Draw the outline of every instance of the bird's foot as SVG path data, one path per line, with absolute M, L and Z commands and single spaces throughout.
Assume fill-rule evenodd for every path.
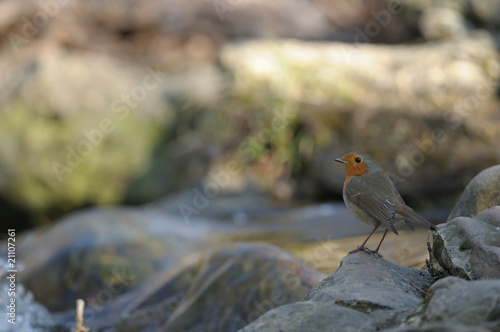
M 374 255 L 380 258 L 383 258 L 383 256 L 376 251 L 375 250 L 371 250 L 363 246 L 360 246 L 355 249 L 350 251 L 349 254 L 355 253 L 356 252 L 363 251 L 369 254 Z
M 366 248 L 362 246 L 358 247 L 356 249 L 349 251 L 348 255 L 349 254 L 351 254 L 361 251 L 366 251 Z
M 379 258 L 383 258 L 383 257 L 378 251 L 374 250 L 369 250 L 369 253 L 378 257 Z

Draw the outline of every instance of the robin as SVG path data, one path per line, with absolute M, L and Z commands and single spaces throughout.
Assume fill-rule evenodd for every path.
M 414 229 L 412 220 L 420 223 L 430 230 L 437 230 L 434 226 L 407 206 L 393 183 L 387 174 L 377 162 L 368 154 L 361 152 L 353 152 L 345 155 L 341 158 L 335 158 L 334 160 L 345 165 L 346 177 L 343 188 L 343 198 L 347 207 L 356 218 L 374 227 L 366 239 L 358 248 L 348 252 L 353 253 L 361 250 L 379 255 L 378 252 L 388 230 L 393 231 L 398 236 L 398 232 L 393 224 L 398 221 L 404 220 L 407 226 L 413 231 Z M 366 243 L 372 235 L 380 226 L 386 229 L 377 248 L 373 251 L 365 247 Z

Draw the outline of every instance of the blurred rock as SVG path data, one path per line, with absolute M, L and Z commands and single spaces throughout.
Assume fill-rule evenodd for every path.
M 500 205 L 500 186 L 498 185 L 500 182 L 500 165 L 497 165 L 484 170 L 472 179 L 463 192 L 459 200 L 451 212 L 448 218 L 448 221 L 460 216 L 469 217 L 473 217 L 478 213 L 492 207 Z
M 251 92 L 257 93 L 257 97 L 269 97 L 265 93 L 280 93 L 278 97 L 290 99 L 290 106 L 307 106 L 315 110 L 314 115 L 323 118 L 329 118 L 322 112 L 361 108 L 365 112 L 380 112 L 384 111 L 402 112 L 403 108 L 406 115 L 431 115 L 438 110 L 441 116 L 466 96 L 474 97 L 477 91 L 482 92 L 480 101 L 485 101 L 494 96 L 497 79 L 500 73 L 496 50 L 492 39 L 486 33 L 476 33 L 474 36 L 457 41 L 414 45 L 402 47 L 367 45 L 353 45 L 338 43 L 322 43 L 291 41 L 255 41 L 230 45 L 224 49 L 221 55 L 222 64 L 235 75 L 235 95 L 250 97 Z M 475 110 L 480 105 L 476 105 L 471 111 Z
M 149 282 L 151 286 L 131 302 L 115 321 L 106 323 L 118 331 L 138 331 L 153 330 L 180 331 L 234 331 L 254 320 L 265 312 L 278 306 L 299 300 L 309 289 L 321 279 L 321 274 L 308 268 L 292 256 L 274 246 L 248 243 L 217 246 L 191 259 L 192 264 L 173 273 L 160 275 Z
M 77 208 L 91 204 L 110 204 L 122 201 L 128 184 L 145 169 L 149 162 L 150 155 L 162 132 L 168 128 L 173 114 L 161 94 L 160 83 L 168 78 L 160 67 L 148 66 L 141 68 L 106 56 L 89 53 L 78 54 L 65 52 L 60 49 L 33 45 L 17 55 L 3 54 L 0 69 L 3 75 L 0 84 L 0 130 L 3 136 L 0 146 L 0 195 L 30 211 L 38 222 L 52 218 Z
M 464 19 L 461 13 L 455 10 L 449 8 L 432 7 L 424 9 L 419 21 L 419 27 L 425 39 L 429 41 L 436 40 L 440 40 L 450 38 L 464 38 L 466 35 L 468 30 Z
M 281 306 L 265 314 L 251 324 L 240 330 L 240 332 L 269 332 L 280 331 L 299 332 L 318 331 L 347 332 L 354 332 L 358 331 L 365 332 L 374 331 L 376 328 L 376 322 L 367 314 L 355 310 L 331 303 L 303 301 Z
M 279 308 L 272 310 L 244 329 L 244 331 L 270 331 L 275 327 L 287 327 L 283 330 L 298 331 L 304 324 L 299 321 L 303 319 L 312 323 L 303 331 L 317 331 L 318 324 L 321 331 L 327 324 L 336 325 L 337 319 L 345 331 L 368 330 L 373 330 L 393 325 L 413 311 L 422 301 L 426 290 L 430 285 L 430 277 L 427 273 L 397 265 L 364 252 L 360 252 L 344 257 L 339 268 L 331 275 L 316 285 L 302 300 L 302 304 L 296 303 L 283 308 Z M 359 313 L 339 309 L 333 309 L 333 313 L 346 314 L 354 319 L 349 321 L 343 317 L 333 316 L 325 320 L 323 307 L 306 304 L 312 302 L 327 303 L 334 307 L 341 306 L 357 311 Z M 316 314 L 320 316 L 316 322 L 312 316 Z M 294 319 L 289 319 L 292 312 Z M 369 317 L 358 314 L 363 313 Z
M 414 327 L 397 329 L 393 331 L 482 331 L 498 331 L 500 328 L 500 280 L 465 281 L 455 277 L 448 277 L 438 281 L 430 287 L 428 295 L 415 314 L 411 315 L 405 324 Z
M 95 209 L 74 214 L 62 220 L 57 224 L 47 229 L 26 234 L 18 239 L 17 250 L 17 258 L 27 267 L 19 276 L 26 287 L 32 291 L 36 300 L 48 307 L 52 311 L 61 311 L 75 308 L 75 301 L 79 298 L 85 299 L 87 308 L 99 307 L 138 285 L 153 274 L 167 267 L 175 266 L 181 258 L 207 245 L 204 235 L 209 230 L 199 223 L 187 225 L 179 217 L 167 216 L 151 210 L 131 209 Z
M 465 183 L 464 176 L 476 173 L 486 165 L 500 162 L 498 129 L 495 112 L 496 106 L 495 96 L 500 70 L 496 48 L 490 36 L 484 33 L 477 33 L 464 39 L 398 47 L 290 41 L 255 41 L 230 45 L 221 53 L 221 62 L 234 76 L 233 99 L 227 99 L 221 107 L 235 123 L 231 143 L 239 133 L 247 138 L 236 155 L 248 160 L 261 182 L 276 183 L 276 179 L 295 176 L 291 185 L 296 194 L 307 196 L 325 189 L 340 193 L 344 178 L 342 170 L 334 171 L 333 158 L 350 151 L 363 150 L 373 155 L 392 176 L 403 196 L 433 204 L 442 192 L 458 191 Z M 235 105 L 235 100 L 246 100 L 246 104 Z M 251 122 L 241 114 L 252 114 Z M 257 168 L 261 163 L 265 165 L 261 171 Z M 244 126 L 243 119 L 252 124 Z
M 449 221 L 445 224 L 438 225 L 438 231 L 433 233 L 433 240 L 434 244 L 433 251 L 434 255 L 441 266 L 451 274 L 466 279 L 485 279 L 500 278 L 500 206 L 497 206 L 481 212 L 472 218 L 466 217 L 458 217 Z

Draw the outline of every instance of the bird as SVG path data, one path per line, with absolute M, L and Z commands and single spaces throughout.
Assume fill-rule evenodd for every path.
M 343 199 L 347 207 L 356 218 L 365 223 L 373 226 L 373 229 L 364 242 L 357 248 L 349 252 L 349 254 L 362 251 L 382 257 L 378 252 L 383 241 L 386 235 L 389 230 L 399 235 L 394 223 L 403 219 L 407 225 L 413 232 L 414 228 L 412 222 L 413 220 L 418 222 L 430 230 L 436 230 L 435 226 L 425 219 L 413 211 L 413 209 L 406 205 L 403 199 L 390 178 L 380 165 L 376 162 L 374 158 L 368 154 L 363 152 L 352 152 L 346 154 L 340 158 L 334 158 L 335 161 L 343 164 L 346 172 L 346 176 L 343 187 Z M 365 247 L 368 240 L 379 227 L 386 228 L 380 242 L 375 250 L 371 250 Z

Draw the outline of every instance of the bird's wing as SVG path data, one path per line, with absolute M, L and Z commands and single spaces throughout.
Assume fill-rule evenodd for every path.
M 396 203 L 389 197 L 380 193 L 377 189 L 381 187 L 373 184 L 367 186 L 361 176 L 351 179 L 345 187 L 344 192 L 346 198 L 377 220 L 396 234 L 399 234 L 393 224 L 392 218 L 396 212 Z M 376 179 L 375 182 L 379 182 Z M 381 182 L 379 185 L 383 185 Z

